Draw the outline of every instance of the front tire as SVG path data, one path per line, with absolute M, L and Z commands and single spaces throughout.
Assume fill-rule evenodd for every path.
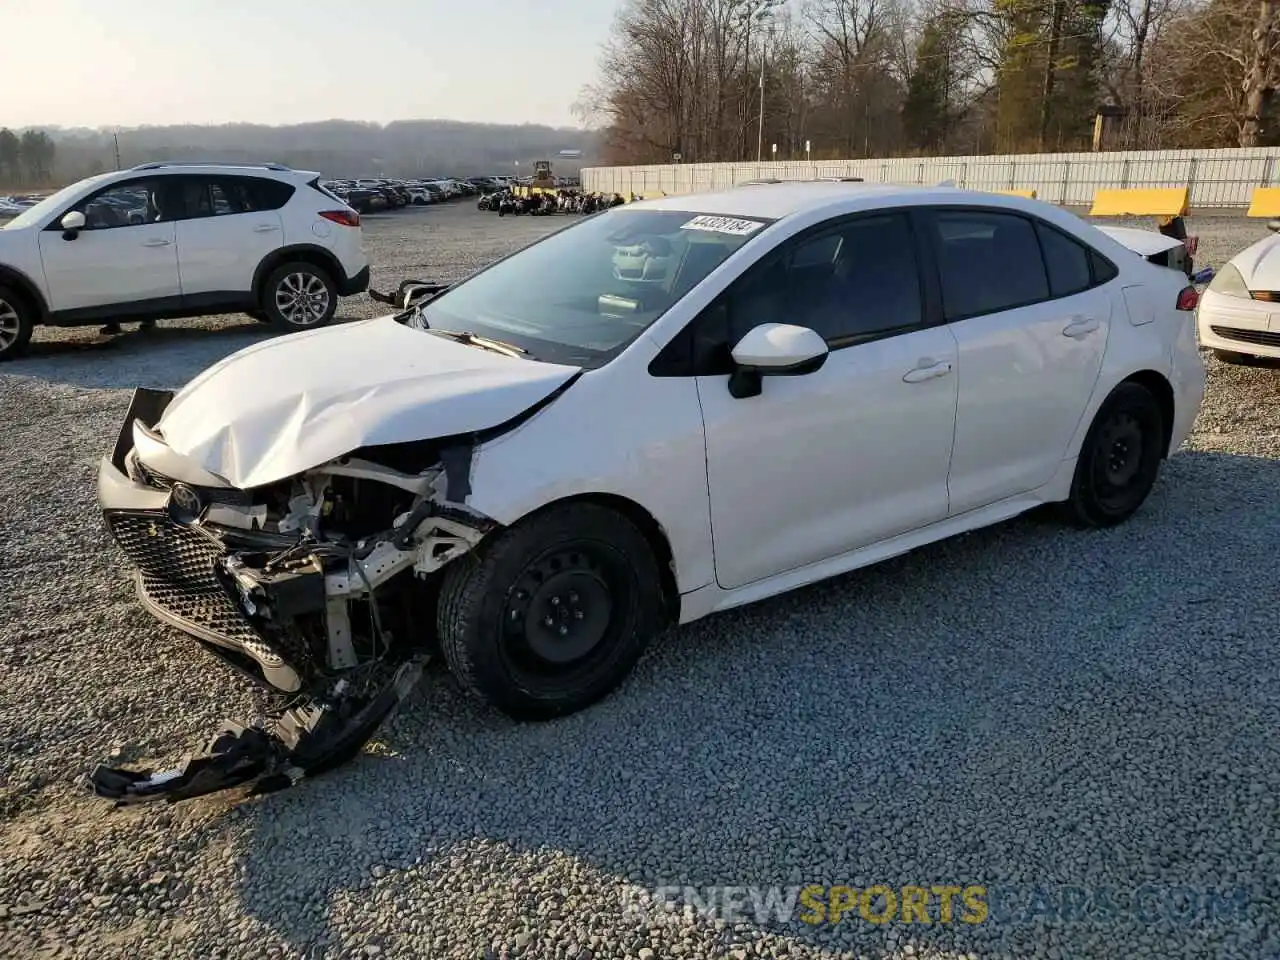
M 34 320 L 31 309 L 24 298 L 8 287 L 0 286 L 0 361 L 14 359 L 26 351 L 34 329 Z
M 263 288 L 262 307 L 270 322 L 282 330 L 289 332 L 314 329 L 327 325 L 335 315 L 338 299 L 336 286 L 327 271 L 310 263 L 298 261 L 284 264 L 274 270 L 268 277 Z
M 1149 390 L 1137 383 L 1127 382 L 1117 387 L 1101 406 L 1086 436 L 1077 461 L 1069 499 L 1062 505 L 1065 516 L 1074 526 L 1096 528 L 1114 526 L 1130 518 L 1145 502 L 1156 481 L 1164 454 L 1164 415 L 1159 404 Z
M 544 720 L 577 712 L 605 697 L 623 681 L 663 622 L 664 601 L 658 566 L 647 541 L 634 524 L 618 513 L 595 504 L 579 503 L 552 507 L 517 524 L 445 568 L 436 624 L 444 660 L 464 690 L 516 720 Z

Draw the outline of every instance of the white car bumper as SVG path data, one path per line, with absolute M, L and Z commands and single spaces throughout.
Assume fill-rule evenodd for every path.
M 1197 332 L 1201 346 L 1213 349 L 1241 353 L 1255 356 L 1280 358 L 1280 304 L 1229 296 L 1206 289 L 1201 296 L 1197 312 Z

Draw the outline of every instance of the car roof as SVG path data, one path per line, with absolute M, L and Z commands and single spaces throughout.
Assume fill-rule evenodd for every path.
M 251 176 L 296 182 L 307 182 L 320 176 L 319 172 L 262 164 L 159 162 L 154 164 L 147 164 L 116 172 L 108 175 L 132 178 L 153 175 L 230 175 Z
M 994 203 L 1018 207 L 1020 198 L 982 193 L 951 187 L 924 187 L 907 185 L 813 181 L 751 184 L 750 189 L 740 188 L 635 201 L 628 208 L 666 210 L 775 220 L 801 213 L 819 212 L 828 209 L 834 212 L 862 209 L 873 209 L 905 203 Z

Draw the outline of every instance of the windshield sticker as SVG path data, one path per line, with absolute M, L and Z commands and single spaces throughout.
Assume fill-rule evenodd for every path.
M 763 224 L 757 221 L 720 216 L 700 215 L 681 225 L 681 229 L 706 231 L 738 236 L 747 236 L 761 228 Z

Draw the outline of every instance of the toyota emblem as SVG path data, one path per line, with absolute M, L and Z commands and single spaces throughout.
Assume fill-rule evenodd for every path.
M 199 494 L 194 488 L 182 483 L 175 483 L 171 488 L 169 500 L 169 512 L 171 519 L 180 524 L 188 524 L 196 521 L 203 510 L 204 504 Z

